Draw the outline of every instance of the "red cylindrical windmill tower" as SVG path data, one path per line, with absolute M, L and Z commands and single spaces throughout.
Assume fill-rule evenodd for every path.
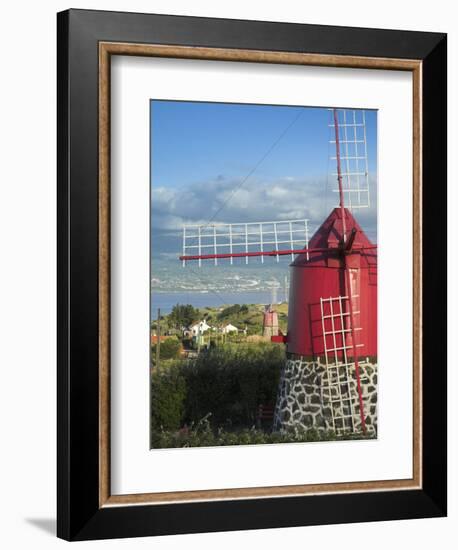
M 274 336 L 278 335 L 279 328 L 278 321 L 278 316 L 277 312 L 273 309 L 272 304 L 265 305 L 263 316 L 263 337 L 269 340 Z
M 325 356 L 325 341 L 323 333 L 323 316 L 332 314 L 340 313 L 340 300 L 328 301 L 332 297 L 344 297 L 343 304 L 344 322 L 348 312 L 347 283 L 345 278 L 349 276 L 351 282 L 355 324 L 358 355 L 366 357 L 377 355 L 377 254 L 375 248 L 348 209 L 344 210 L 347 233 L 353 236 L 351 248 L 347 252 L 340 250 L 343 239 L 342 214 L 341 208 L 335 208 L 315 233 L 309 243 L 309 249 L 318 248 L 322 251 L 318 253 L 309 253 L 309 259 L 305 254 L 298 255 L 290 267 L 290 290 L 288 320 L 288 331 L 286 342 L 288 352 L 300 356 L 317 358 Z M 341 327 L 341 317 L 334 319 L 334 330 Z M 325 318 L 325 325 L 331 325 L 326 332 L 332 331 L 332 319 L 327 322 Z M 343 357 L 343 350 L 337 350 L 338 357 Z M 333 335 L 329 334 L 327 340 L 330 341 Z M 342 258 L 345 253 L 345 266 Z

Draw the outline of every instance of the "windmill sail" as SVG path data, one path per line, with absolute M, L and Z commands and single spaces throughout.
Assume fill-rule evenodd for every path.
M 301 253 L 307 253 L 309 238 L 308 220 L 304 219 L 292 220 L 224 224 L 220 223 L 201 225 L 184 225 L 183 230 L 183 252 L 180 259 L 185 267 L 187 261 L 197 260 L 200 267 L 203 260 L 212 260 L 216 266 L 219 260 L 227 259 L 232 266 L 235 258 L 244 258 L 245 263 L 249 264 L 249 258 L 260 257 L 263 264 L 266 257 L 274 257 L 278 263 L 280 255 L 289 255 L 294 259 L 295 255 Z
M 330 109 L 331 115 L 331 122 L 328 126 L 333 129 L 330 141 L 335 150 L 336 143 L 334 111 L 336 112 L 340 147 L 340 154 L 342 185 L 345 201 L 345 206 L 350 209 L 370 208 L 370 196 L 368 166 L 365 111 L 357 109 Z M 337 162 L 337 155 L 329 157 L 335 164 L 335 168 L 331 175 L 338 177 Z M 337 185 L 332 191 L 339 194 L 339 189 Z
M 344 145 L 348 145 L 346 130 L 348 126 L 347 123 L 346 110 L 343 115 L 344 159 L 347 163 L 347 172 L 342 171 L 341 136 L 342 130 L 340 126 L 338 109 L 332 109 L 336 154 L 336 172 L 338 184 L 339 200 L 342 222 L 342 248 L 347 248 L 353 246 L 353 237 L 350 235 L 347 241 L 345 213 L 345 195 L 347 195 L 347 200 L 352 194 L 353 190 L 350 186 L 352 180 L 347 178 L 353 175 L 360 176 L 357 171 L 352 173 L 348 167 L 348 147 L 346 150 Z M 355 312 L 354 304 L 355 294 L 352 288 L 353 284 L 350 269 L 347 261 L 347 257 L 344 253 L 342 256 L 342 263 L 344 270 L 344 282 L 348 300 L 348 326 L 351 337 L 351 346 L 353 349 L 353 356 L 359 402 L 359 409 L 362 431 L 366 434 L 366 424 L 364 407 L 361 386 L 361 382 L 356 339 Z M 344 180 L 345 175 L 347 179 L 347 188 L 345 194 Z M 365 121 L 363 125 L 364 145 L 365 143 Z M 346 343 L 344 340 L 343 347 L 344 353 L 346 353 Z M 354 114 L 353 122 L 356 128 L 356 119 Z M 358 182 L 358 198 L 361 195 Z M 357 140 L 357 134 L 355 130 L 355 140 Z M 367 197 L 369 197 L 369 192 L 367 189 Z M 367 165 L 367 153 L 366 156 L 366 167 Z M 331 311 L 332 309 L 332 299 L 331 301 Z M 363 122 L 365 120 L 363 113 Z M 326 333 L 324 337 L 326 340 Z

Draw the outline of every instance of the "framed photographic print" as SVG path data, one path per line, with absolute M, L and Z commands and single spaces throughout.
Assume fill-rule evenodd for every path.
M 75 540 L 443 516 L 446 512 L 446 36 L 442 34 L 77 10 L 58 14 L 58 536 Z

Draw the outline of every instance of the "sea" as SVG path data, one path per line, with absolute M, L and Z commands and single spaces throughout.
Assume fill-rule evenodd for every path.
M 265 304 L 283 302 L 288 289 L 289 261 L 257 263 L 250 265 L 238 265 L 198 266 L 188 265 L 184 268 L 181 263 L 166 261 L 156 261 L 152 263 L 151 278 L 151 305 L 152 319 L 156 314 L 159 307 L 162 314 L 168 314 L 176 304 L 189 304 L 197 308 L 210 307 L 220 307 L 236 304 Z

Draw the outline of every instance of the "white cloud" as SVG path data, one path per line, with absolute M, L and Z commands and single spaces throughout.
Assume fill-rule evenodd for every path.
M 206 224 L 213 222 L 231 223 L 257 221 L 268 221 L 309 218 L 311 227 L 319 225 L 337 203 L 337 194 L 332 192 L 332 187 L 325 178 L 305 178 L 301 179 L 286 177 L 267 182 L 254 178 L 242 183 L 242 180 L 229 180 L 220 176 L 210 181 L 193 183 L 181 188 L 152 187 L 152 226 L 166 230 L 174 230 L 181 231 L 182 224 Z M 372 184 L 372 208 L 360 210 L 355 214 L 362 225 L 373 233 L 376 228 L 376 188 Z

